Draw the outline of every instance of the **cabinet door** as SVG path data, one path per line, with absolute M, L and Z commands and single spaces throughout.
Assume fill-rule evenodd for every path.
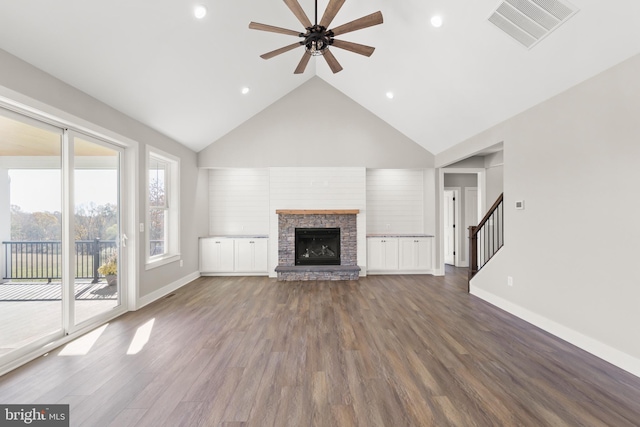
M 235 272 L 267 272 L 267 239 L 255 239 L 244 238 L 235 240 Z
M 254 272 L 267 272 L 268 268 L 268 239 L 264 238 L 259 239 L 255 239 L 254 248 Z
M 229 272 L 233 271 L 234 264 L 233 260 L 234 256 L 233 252 L 234 244 L 233 239 L 218 239 L 212 238 L 210 239 L 201 239 L 200 252 L 200 271 L 204 273 L 213 272 Z
M 422 270 L 430 270 L 433 268 L 432 261 L 432 252 L 433 238 L 422 238 L 416 239 L 415 248 L 415 264 L 417 269 Z
M 214 271 L 216 264 L 215 259 L 220 256 L 216 253 L 216 247 L 214 243 L 213 239 L 200 239 L 200 271 L 203 273 L 210 272 Z
M 368 256 L 368 269 L 372 271 L 379 271 L 398 270 L 398 238 L 367 238 L 368 244 L 367 248 Z
M 399 266 L 399 239 L 395 238 L 383 238 L 384 258 L 384 270 L 398 270 Z
M 418 239 L 412 238 L 399 238 L 399 266 L 400 270 L 412 270 L 416 269 L 417 265 L 417 256 L 416 243 Z
M 384 269 L 384 258 L 383 239 L 373 238 L 367 238 L 367 261 L 369 270 L 380 270 Z
M 254 257 L 253 252 L 253 243 L 250 243 L 250 239 L 235 239 L 235 260 L 234 271 L 239 272 L 247 272 L 252 270 Z
M 432 269 L 432 250 L 433 238 L 403 238 L 399 239 L 399 266 L 400 270 L 407 271 L 415 270 L 424 272 Z

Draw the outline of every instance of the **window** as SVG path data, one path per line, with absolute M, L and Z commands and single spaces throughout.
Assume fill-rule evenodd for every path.
M 147 231 L 146 235 L 147 257 L 147 269 L 166 264 L 170 262 L 176 261 L 180 258 L 179 235 L 179 158 L 147 146 Z

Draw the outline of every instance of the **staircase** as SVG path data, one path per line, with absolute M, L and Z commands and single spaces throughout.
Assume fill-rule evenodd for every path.
M 469 280 L 471 280 L 477 273 L 495 254 L 504 245 L 504 215 L 503 192 L 491 207 L 487 213 L 482 219 L 477 226 L 469 226 L 469 246 L 470 250 L 469 261 Z

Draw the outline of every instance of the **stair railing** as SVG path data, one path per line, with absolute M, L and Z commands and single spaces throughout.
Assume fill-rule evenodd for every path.
M 504 244 L 504 211 L 503 194 L 501 194 L 477 226 L 469 226 L 469 246 L 470 250 L 469 261 L 469 280 L 487 263 Z

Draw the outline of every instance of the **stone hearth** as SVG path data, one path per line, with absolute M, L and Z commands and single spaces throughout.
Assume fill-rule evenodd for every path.
M 277 210 L 279 220 L 278 229 L 278 264 L 276 270 L 279 281 L 331 280 L 358 280 L 360 268 L 357 264 L 357 225 L 356 216 L 359 210 Z M 295 265 L 295 228 L 340 228 L 340 265 L 324 265 L 320 266 L 306 265 Z

